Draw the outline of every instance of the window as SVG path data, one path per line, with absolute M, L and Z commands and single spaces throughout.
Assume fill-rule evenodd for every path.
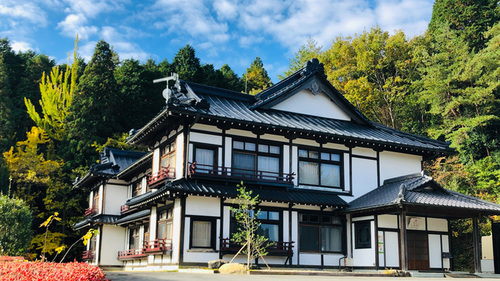
M 358 249 L 367 248 L 371 248 L 371 222 L 369 221 L 364 221 L 360 222 L 356 222 L 354 223 L 355 229 L 355 248 Z
M 139 243 L 140 245 L 139 227 L 129 228 L 129 249 L 138 249 L 140 248 Z
M 132 197 L 134 197 L 140 195 L 142 192 L 142 180 L 139 180 L 135 182 L 131 185 L 132 193 Z
M 215 220 L 211 219 L 203 218 L 191 218 L 191 248 L 210 248 L 215 249 Z
M 149 223 L 143 225 L 144 233 L 143 238 L 143 242 L 148 242 L 150 241 L 149 224 Z
M 95 192 L 92 203 L 92 209 L 96 211 L 96 212 L 98 211 L 99 201 L 99 191 L 95 191 Z
M 275 211 L 265 211 L 262 210 L 258 213 L 257 218 L 261 224 L 257 232 L 258 234 L 268 238 L 269 241 L 282 241 L 281 234 L 281 212 Z M 232 234 L 237 232 L 239 227 L 233 212 L 231 212 L 231 219 L 230 230 Z
M 315 150 L 299 149 L 299 184 L 322 186 L 328 187 L 341 188 L 342 186 L 342 153 L 320 152 Z
M 233 143 L 233 175 L 238 176 L 253 175 L 257 174 L 258 178 L 268 180 L 276 180 L 280 175 L 280 160 L 281 150 L 280 146 L 265 144 L 256 144 L 252 142 L 234 140 Z
M 300 245 L 300 251 L 305 252 L 342 252 L 343 248 L 342 249 L 343 225 L 342 220 L 338 217 L 326 215 L 310 214 L 300 214 L 299 218 L 300 220 L 300 235 L 299 239 Z
M 196 172 L 199 173 L 213 174 L 217 169 L 217 152 L 216 154 L 217 149 L 216 147 L 196 145 L 194 149 L 194 160 L 196 163 Z
M 169 167 L 170 168 L 175 168 L 175 158 L 176 142 L 169 143 L 171 144 L 165 146 L 161 151 L 161 158 L 160 167 L 163 168 Z
M 158 229 L 157 234 L 158 232 L 157 238 L 160 239 L 168 239 L 168 240 L 172 239 L 172 232 L 173 220 L 172 209 L 167 209 L 169 210 L 160 211 L 159 215 L 158 216 Z

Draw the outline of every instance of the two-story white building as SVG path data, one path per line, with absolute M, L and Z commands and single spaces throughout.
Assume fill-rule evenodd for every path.
M 97 265 L 118 265 L 130 270 L 171 269 L 184 265 L 206 265 L 207 261 L 223 258 L 229 260 L 238 248 L 229 241 L 237 226 L 230 210 L 237 193 L 236 186 L 241 181 L 260 198 L 260 233 L 276 243 L 268 249 L 267 263 L 275 265 L 325 267 L 349 266 L 355 268 L 445 269 L 451 267 L 449 219 L 473 218 L 477 229 L 477 217 L 500 213 L 499 205 L 444 189 L 431 178 L 422 173 L 422 161 L 454 151 L 446 143 L 401 132 L 370 121 L 351 104 L 327 81 L 322 65 L 315 59 L 310 61 L 300 70 L 268 89 L 254 96 L 228 90 L 182 81 L 173 76 L 175 84 L 164 91 L 166 107 L 145 126 L 132 134 L 128 143 L 147 146 L 150 152 L 137 154 L 134 162 L 112 160 L 116 172 L 105 176 L 92 170 L 76 183 L 76 187 L 88 186 L 92 191 L 89 198 L 89 211 L 85 220 L 75 225 L 76 230 L 91 226 L 101 231 L 84 256 Z M 113 155 L 128 155 L 126 151 L 108 150 Z

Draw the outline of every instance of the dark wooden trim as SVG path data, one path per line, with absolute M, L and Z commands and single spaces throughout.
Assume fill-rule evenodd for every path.
M 349 183 L 350 187 L 349 191 L 349 195 L 352 195 L 353 193 L 353 174 L 352 167 L 353 169 L 352 160 L 353 156 L 352 155 L 352 147 L 349 147 Z
M 221 161 L 222 167 L 225 167 L 225 163 L 226 141 L 226 129 L 223 129 L 222 132 L 222 157 Z
M 448 230 L 448 242 L 449 252 L 452 253 L 453 253 L 453 246 L 451 242 L 452 232 L 451 228 L 451 224 L 450 219 L 447 220 Z M 450 270 L 454 270 L 454 265 L 453 258 L 450 258 L 449 260 Z
M 401 270 L 406 271 L 408 270 L 408 266 L 407 245 L 408 245 L 407 241 L 406 218 L 406 211 L 402 205 L 401 211 L 400 218 L 399 216 L 400 234 L 401 239 L 400 242 L 400 254 L 401 258 L 400 263 Z
M 184 137 L 184 142 L 183 147 L 184 151 L 183 152 L 183 177 L 186 178 L 188 177 L 188 161 L 187 161 L 189 145 L 188 137 L 190 130 L 189 126 L 186 123 L 183 128 L 184 134 L 183 139 Z
M 289 203 L 288 212 L 288 220 L 289 228 L 288 226 L 289 237 L 288 242 L 292 242 L 293 241 L 292 234 L 293 234 L 292 229 L 292 220 L 293 222 L 292 215 L 292 210 L 293 204 L 291 203 Z M 292 266 L 292 258 L 290 258 L 289 261 L 289 265 Z M 298 251 L 297 252 L 298 254 Z
M 479 217 L 475 216 L 472 218 L 473 234 L 473 241 L 474 261 L 474 267 L 475 273 L 480 273 L 482 272 L 481 267 L 480 238 L 481 240 L 480 233 L 478 223 L 478 218 Z
M 353 154 L 352 156 L 353 158 L 357 158 L 369 160 L 377 161 L 377 157 L 373 157 L 369 156 L 359 155 Z
M 100 263 L 102 255 L 102 248 L 103 250 L 102 243 L 103 229 L 103 225 L 100 225 L 99 228 L 100 228 L 99 233 L 99 251 L 98 256 L 97 265 L 100 266 Z
M 190 215 L 185 216 L 190 218 L 190 223 L 189 244 L 189 249 L 211 249 L 215 251 L 216 249 L 216 222 L 218 218 L 218 217 Z M 211 224 L 211 237 L 210 246 L 208 247 L 196 247 L 192 245 L 193 241 L 193 225 L 194 221 L 199 221 L 210 222 Z
M 375 264 L 377 271 L 380 267 L 379 261 L 378 244 L 378 216 L 375 215 L 374 218 L 374 237 L 375 243 L 374 247 L 375 253 Z
M 380 187 L 381 185 L 381 178 L 380 161 L 380 152 L 378 151 L 376 151 L 376 156 L 377 172 L 377 187 Z
M 181 222 L 180 229 L 180 236 L 179 255 L 179 264 L 183 263 L 184 246 L 185 232 L 185 220 L 186 216 L 185 212 L 186 206 L 186 198 L 187 197 L 183 196 L 180 198 L 181 212 L 181 217 L 180 224 Z
M 219 231 L 220 237 L 223 237 L 224 216 L 224 204 L 223 204 L 225 199 L 224 197 L 220 197 L 219 199 L 220 209 L 220 224 Z M 222 259 L 222 253 L 220 250 L 221 245 L 219 245 L 219 258 Z

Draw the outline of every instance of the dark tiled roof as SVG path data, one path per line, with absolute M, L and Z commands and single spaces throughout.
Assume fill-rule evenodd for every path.
M 500 205 L 453 191 L 445 189 L 435 182 L 432 177 L 418 174 L 386 180 L 382 186 L 358 198 L 350 203 L 347 212 L 372 209 L 383 207 L 394 206 L 399 204 L 414 205 L 433 207 L 446 207 L 452 209 L 470 210 L 492 214 L 500 214 Z
M 74 224 L 73 223 L 73 228 L 76 230 L 82 229 L 86 227 L 91 226 L 95 224 L 114 224 L 118 220 L 119 216 L 115 215 L 105 215 L 102 214 L 87 218 L 83 220 Z
M 89 184 L 100 178 L 107 178 L 112 177 L 117 175 L 131 165 L 141 158 L 146 154 L 145 152 L 133 151 L 116 149 L 112 148 L 105 148 L 103 152 L 100 155 L 100 163 L 92 165 L 89 169 L 88 173 L 84 177 L 80 179 L 77 178 L 74 184 L 74 187 L 79 187 L 86 184 Z
M 139 211 L 123 217 L 117 220 L 115 223 L 119 225 L 122 224 L 128 223 L 143 219 L 149 217 L 150 213 L 151 213 L 151 209 L 144 209 L 146 210 Z
M 126 168 L 121 171 L 117 176 L 118 178 L 122 179 L 128 179 L 134 176 L 139 172 L 144 172 L 147 168 L 151 166 L 152 161 L 153 157 L 153 152 L 151 152 L 146 154 L 135 162 Z
M 259 195 L 259 199 L 272 202 L 292 203 L 310 205 L 337 207 L 343 208 L 347 207 L 347 203 L 336 194 L 328 192 L 308 190 L 293 188 L 254 188 L 247 187 L 247 190 L 252 190 L 254 195 Z M 236 185 L 229 185 L 214 183 L 205 183 L 189 180 L 179 180 L 174 182 L 169 182 L 164 186 L 155 192 L 150 192 L 128 200 L 126 204 L 132 207 L 138 205 L 148 202 L 165 195 L 167 193 L 179 192 L 188 194 L 235 198 L 238 194 Z

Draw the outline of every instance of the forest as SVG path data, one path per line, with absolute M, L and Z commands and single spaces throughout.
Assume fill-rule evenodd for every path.
M 75 51 L 64 65 L 58 65 L 46 55 L 31 51 L 14 53 L 8 38 L 0 38 L 0 173 L 0 193 L 9 197 L 21 199 L 29 206 L 32 216 L 32 227 L 27 246 L 9 252 L 0 248 L 0 254 L 25 255 L 33 260 L 40 257 L 46 232 L 38 226 L 56 211 L 62 219 L 48 231 L 46 250 L 48 255 L 53 255 L 57 247 L 74 243 L 83 234 L 73 232 L 71 225 L 83 218 L 88 192 L 71 188 L 75 178 L 84 175 L 105 146 L 141 150 L 146 148 L 128 146 L 125 141 L 129 131 L 143 126 L 162 109 L 164 101 L 160 93 L 165 85 L 153 84 L 152 80 L 175 73 L 183 80 L 254 94 L 273 84 L 258 56 L 240 78 L 226 63 L 219 70 L 210 64 L 202 64 L 193 47 L 188 45 L 178 51 L 172 60 L 142 62 L 132 59 L 121 60 L 108 43 L 102 40 L 97 43 L 91 60 L 86 62 L 78 56 L 76 39 Z M 351 37 L 334 37 L 330 47 L 324 49 L 311 39 L 304 43 L 290 60 L 288 68 L 279 78 L 284 78 L 299 69 L 311 58 L 317 58 L 323 63 L 329 81 L 352 103 L 372 121 L 410 133 L 450 142 L 455 151 L 453 155 L 433 159 L 425 163 L 425 170 L 446 188 L 499 203 L 500 186 L 500 4 L 496 0 L 439 0 L 434 3 L 432 17 L 425 34 L 410 39 L 401 31 L 386 31 L 373 27 Z M 471 268 L 471 232 L 470 221 L 458 221 L 453 224 L 455 263 L 460 268 Z M 482 224 L 483 235 L 490 231 L 490 221 L 486 217 Z M 72 260 L 80 249 L 76 247 L 68 260 Z

